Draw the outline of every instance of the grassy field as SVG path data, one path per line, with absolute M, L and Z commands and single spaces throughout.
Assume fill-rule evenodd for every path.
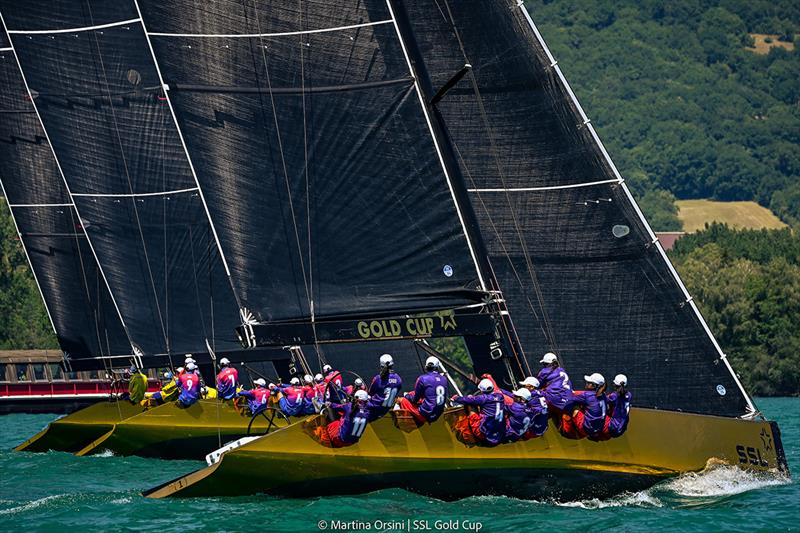
M 754 47 L 748 49 L 758 54 L 764 55 L 768 54 L 770 49 L 774 47 L 778 47 L 786 49 L 788 51 L 792 51 L 794 48 L 794 43 L 790 42 L 784 42 L 778 40 L 779 35 L 765 34 L 757 34 L 753 33 L 749 35 L 754 39 Z M 772 42 L 766 42 L 768 38 Z
M 686 232 L 693 232 L 703 228 L 706 223 L 716 222 L 725 223 L 732 227 L 741 228 L 766 228 L 771 229 L 787 227 L 771 211 L 751 201 L 731 202 L 722 202 L 707 200 L 680 200 L 676 202 L 679 209 L 679 217 L 682 222 Z

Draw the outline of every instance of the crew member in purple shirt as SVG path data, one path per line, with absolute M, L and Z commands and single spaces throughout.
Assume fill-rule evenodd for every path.
M 512 396 L 514 400 L 511 404 L 506 404 L 504 408 L 506 419 L 506 425 L 503 443 L 512 443 L 521 439 L 528 431 L 533 418 L 533 414 L 528 406 L 531 396 L 530 391 L 524 387 L 513 392 Z
M 453 396 L 452 400 L 457 403 L 469 406 L 475 406 L 479 408 L 479 413 L 470 413 L 469 418 L 470 428 L 477 439 L 488 445 L 493 446 L 500 443 L 505 433 L 504 404 L 503 394 L 494 390 L 494 386 L 491 380 L 484 378 L 478 383 L 479 394 L 475 396 Z
M 548 412 L 548 405 L 545 397 L 541 390 L 539 390 L 540 384 L 539 380 L 534 377 L 530 376 L 520 383 L 530 392 L 530 399 L 526 403 L 532 414 L 531 424 L 527 432 L 524 436 L 525 440 L 542 436 L 548 428 L 548 423 L 549 419 Z
M 368 390 L 370 397 L 368 404 L 369 414 L 369 423 L 382 417 L 394 407 L 397 397 L 402 388 L 402 380 L 398 374 L 393 371 L 393 357 L 389 354 L 383 354 L 380 358 L 380 373 L 374 377 Z
M 609 414 L 606 418 L 604 433 L 612 438 L 616 438 L 624 434 L 627 429 L 629 417 L 632 395 L 627 389 L 627 377 L 623 374 L 619 374 L 614 378 L 613 383 L 615 387 L 614 391 L 607 395 L 606 399 L 608 406 Z
M 575 393 L 573 400 L 573 410 L 571 419 L 565 415 L 562 424 L 562 433 L 566 436 L 572 438 L 597 437 L 601 435 L 605 424 L 606 412 L 606 401 L 603 393 L 605 386 L 605 379 L 600 373 L 594 373 L 585 377 L 586 385 L 586 390 Z
M 331 404 L 331 410 L 339 416 L 338 420 L 329 423 L 325 429 L 330 446 L 336 448 L 350 446 L 359 441 L 363 434 L 368 422 L 369 412 L 367 405 L 369 398 L 367 391 L 360 390 L 355 392 L 353 402 L 342 404 Z
M 437 357 L 431 356 L 426 359 L 425 369 L 426 373 L 418 377 L 413 391 L 406 393 L 404 397 L 400 399 L 399 407 L 410 412 L 419 423 L 434 423 L 444 412 L 448 391 L 448 380 L 442 373 L 441 363 Z
M 253 416 L 263 411 L 268 407 L 271 391 L 266 382 L 263 378 L 258 378 L 252 382 L 256 387 L 249 391 L 243 390 L 239 392 L 239 396 L 247 398 L 250 411 Z
M 572 399 L 572 384 L 567 374 L 560 365 L 555 354 L 551 353 L 546 353 L 540 361 L 544 366 L 538 374 L 537 378 L 540 383 L 545 397 L 551 408 L 559 412 L 567 410 Z

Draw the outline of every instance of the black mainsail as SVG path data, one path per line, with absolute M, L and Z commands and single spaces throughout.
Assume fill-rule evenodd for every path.
M 219 352 L 238 347 L 232 329 L 238 322 L 235 300 L 197 182 L 194 178 L 168 106 L 133 2 L 38 2 L 1 2 L 0 7 L 28 88 L 66 186 L 66 190 L 100 266 L 135 352 L 144 357 L 161 356 L 150 365 L 168 363 L 173 353 L 206 352 L 206 341 Z
M 124 357 L 126 362 L 131 353 L 131 348 L 116 309 L 87 242 L 83 227 L 67 192 L 21 76 L 11 45 L 4 30 L 0 36 L 0 183 L 17 229 L 19 239 L 25 251 L 60 347 L 69 360 Z

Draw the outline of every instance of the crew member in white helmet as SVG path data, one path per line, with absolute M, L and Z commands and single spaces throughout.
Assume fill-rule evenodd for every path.
M 370 397 L 367 405 L 369 413 L 368 421 L 371 422 L 382 417 L 392 409 L 399 394 L 402 389 L 402 379 L 393 369 L 394 362 L 393 357 L 389 354 L 382 354 L 379 359 L 380 371 L 373 379 L 367 392 Z
M 495 391 L 493 381 L 485 377 L 478 384 L 479 394 L 472 396 L 453 396 L 452 401 L 464 405 L 477 407 L 480 411 L 470 413 L 468 419 L 469 427 L 478 442 L 491 446 L 495 446 L 501 442 L 505 434 L 504 401 L 502 393 Z
M 565 370 L 561 367 L 557 357 L 553 352 L 547 352 L 540 361 L 544 365 L 537 377 L 549 406 L 558 413 L 567 410 L 572 400 L 573 392 L 571 381 Z
M 561 430 L 564 435 L 571 438 L 598 437 L 602 434 L 606 417 L 605 378 L 600 373 L 594 373 L 585 376 L 585 390 L 574 394 L 572 402 L 573 409 L 571 418 L 565 414 L 563 415 Z
M 429 356 L 425 364 L 425 373 L 418 377 L 413 391 L 406 393 L 404 397 L 400 399 L 399 408 L 410 411 L 416 420 L 421 423 L 433 423 L 441 416 L 445 409 L 448 396 L 448 379 L 443 375 L 441 363 L 437 357 Z
M 632 394 L 627 390 L 628 380 L 624 374 L 619 374 L 613 379 L 614 391 L 607 395 L 606 399 L 608 407 L 609 413 L 606 418 L 604 433 L 613 438 L 621 436 L 627 429 L 632 398 Z
M 238 385 L 238 370 L 230 364 L 230 362 L 227 358 L 223 357 L 219 362 L 221 369 L 216 378 L 216 385 L 218 397 L 222 398 L 224 400 L 230 400 L 236 397 Z

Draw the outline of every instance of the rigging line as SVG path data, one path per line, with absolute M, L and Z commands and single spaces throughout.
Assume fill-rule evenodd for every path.
M 55 163 L 67 193 L 72 200 L 72 194 L 64 172 L 54 148 L 53 147 L 48 133 L 33 97 L 17 53 L 12 41 L 9 39 L 14 57 L 18 68 L 30 102 L 39 122 L 48 145 L 50 148 Z M 102 276 L 104 282 L 121 323 L 129 342 L 132 345 L 129 331 L 125 323 L 116 300 L 107 279 L 104 271 L 100 263 L 93 245 L 89 236 L 82 224 L 77 206 L 75 206 L 75 214 L 81 223 L 81 228 L 86 238 L 91 252 L 95 260 L 98 270 Z M 0 11 L 0 23 L 7 35 L 7 27 L 5 21 Z
M 275 128 L 281 160 L 284 177 L 295 236 L 307 300 L 311 302 L 311 295 L 309 288 L 303 256 L 303 251 L 299 235 L 291 190 L 291 185 L 288 173 L 283 145 L 282 136 L 280 130 L 274 96 L 272 92 L 272 87 L 271 78 L 266 53 L 266 46 L 261 38 L 259 47 L 263 61 Z M 260 24 L 258 6 L 255 0 L 253 2 L 253 8 L 255 15 L 256 26 L 260 33 Z
M 168 251 L 167 218 L 167 206 L 166 202 L 162 201 L 162 220 L 164 248 L 163 252 L 164 274 L 165 313 L 166 319 L 166 349 L 171 364 L 172 360 L 172 353 L 169 332 L 170 332 L 169 289 Z M 166 141 L 167 123 L 165 113 L 160 113 L 162 120 L 162 130 L 160 150 L 160 159 L 162 171 L 161 175 L 162 181 L 162 188 L 167 188 L 166 153 L 167 155 L 166 145 Z M 191 222 L 188 226 L 191 233 Z
M 212 232 L 233 294 L 239 308 L 244 308 L 231 278 L 231 272 L 212 218 L 208 206 L 205 196 L 201 187 L 181 129 L 169 94 L 169 87 L 165 82 L 157 59 L 152 44 L 150 36 L 142 18 L 142 29 L 150 51 L 154 66 L 163 90 L 166 101 L 176 129 L 177 134 L 194 180 Z M 137 0 L 133 1 L 140 19 L 143 16 Z
M 471 255 L 482 290 L 488 291 L 488 286 L 483 277 L 475 249 L 467 231 L 466 223 L 444 160 L 442 152 L 437 138 L 434 132 L 429 112 L 425 103 L 420 84 L 417 78 L 404 41 L 395 17 L 394 10 L 391 4 L 391 0 L 385 0 L 392 18 L 393 25 L 405 59 L 409 72 L 414 80 L 414 85 L 423 114 L 450 193 Z
M 131 194 L 133 194 L 134 189 L 130 173 L 127 159 L 119 130 L 117 118 L 110 89 L 110 85 L 97 34 L 94 34 L 94 38 L 104 82 L 105 89 L 108 94 L 109 103 L 109 107 L 113 124 L 126 178 Z M 150 281 L 157 312 L 165 343 L 167 346 L 169 343 L 168 338 L 154 277 L 150 261 L 146 243 L 137 205 L 135 201 L 131 201 L 138 230 L 148 274 Z M 89 17 L 93 22 L 93 17 L 90 0 L 87 0 L 87 8 Z M 168 300 L 168 294 L 165 294 L 165 299 Z
M 559 354 L 558 346 L 553 328 L 544 304 L 543 296 L 533 264 L 524 238 L 516 211 L 508 194 L 505 176 L 500 161 L 495 139 L 489 121 L 477 81 L 477 77 L 473 69 L 470 69 L 470 80 L 479 108 L 483 124 L 487 134 L 494 161 L 505 192 L 506 200 L 524 256 L 531 280 L 540 308 L 545 325 L 549 334 L 549 340 L 553 349 Z M 450 22 L 451 27 L 459 45 L 460 50 L 466 63 L 472 64 L 468 57 L 449 4 L 448 0 L 443 0 Z
M 135 18 L 127 20 L 98 25 L 94 25 L 75 28 L 59 29 L 37 30 L 10 30 L 6 33 L 13 34 L 22 34 L 26 35 L 43 34 L 49 34 L 77 33 L 81 32 L 104 29 L 141 22 L 141 18 Z M 89 15 L 91 20 L 93 20 L 91 13 Z
M 199 191 L 199 187 L 192 187 L 181 189 L 171 190 L 155 192 L 141 193 L 74 193 L 73 196 L 82 197 L 94 197 L 125 198 L 152 197 L 155 196 L 165 196 L 173 194 L 179 194 L 189 192 Z
M 289 32 L 267 33 L 245 34 L 204 34 L 182 33 L 176 33 L 156 32 L 150 33 L 151 36 L 164 37 L 204 38 L 264 38 L 301 35 L 330 32 L 374 26 L 386 24 L 390 24 L 393 20 L 382 20 L 380 21 L 350 25 L 309 30 L 305 30 Z M 260 31 L 260 23 L 258 23 L 258 28 Z
M 519 2 L 518 6 L 541 47 L 543 48 L 561 83 L 568 93 L 581 118 L 586 122 L 588 118 L 569 84 L 532 19 L 523 2 Z M 694 301 L 690 301 L 690 305 L 696 316 L 724 363 L 743 396 L 748 408 L 748 412 L 744 417 L 754 417 L 759 412 L 752 399 L 746 391 Z M 588 123 L 587 128 L 609 167 L 617 178 L 622 179 L 621 175 L 609 155 L 592 124 Z M 655 240 L 656 236 L 640 209 L 626 183 L 622 182 L 622 188 L 629 202 L 633 207 L 651 239 Z M 682 280 L 672 264 L 660 242 L 656 242 L 657 250 L 687 299 L 691 297 Z
M 506 257 L 523 295 L 545 339 L 548 339 L 548 334 L 544 327 L 544 323 L 540 318 L 532 301 L 528 293 L 525 289 L 525 285 L 517 269 L 494 221 L 490 214 L 488 207 L 480 194 L 476 194 L 477 198 L 486 214 L 492 230 L 495 234 L 504 254 Z M 457 155 L 462 164 L 465 169 L 467 176 L 472 183 L 476 182 L 470 171 L 456 142 L 452 142 Z M 519 349 L 524 349 L 521 345 Z
M 309 272 L 308 271 L 309 285 L 309 306 L 312 330 L 314 340 L 315 348 L 320 366 L 322 366 L 321 348 L 319 342 L 316 327 L 313 276 L 312 247 L 311 232 L 311 207 L 310 200 L 311 196 L 309 172 L 308 139 L 306 100 L 305 69 L 304 52 L 305 45 L 302 33 L 299 38 L 301 77 L 301 101 L 303 117 L 304 165 L 304 174 L 306 193 L 306 215 L 307 233 Z M 303 26 L 303 4 L 302 0 L 298 0 L 299 8 L 299 24 L 302 29 Z
M 544 191 L 559 190 L 588 187 L 605 184 L 618 184 L 623 182 L 624 180 L 616 178 L 612 179 L 602 180 L 565 185 L 534 187 L 523 187 L 501 188 L 480 188 L 468 189 L 469 192 L 482 193 L 505 192 L 531 192 Z

